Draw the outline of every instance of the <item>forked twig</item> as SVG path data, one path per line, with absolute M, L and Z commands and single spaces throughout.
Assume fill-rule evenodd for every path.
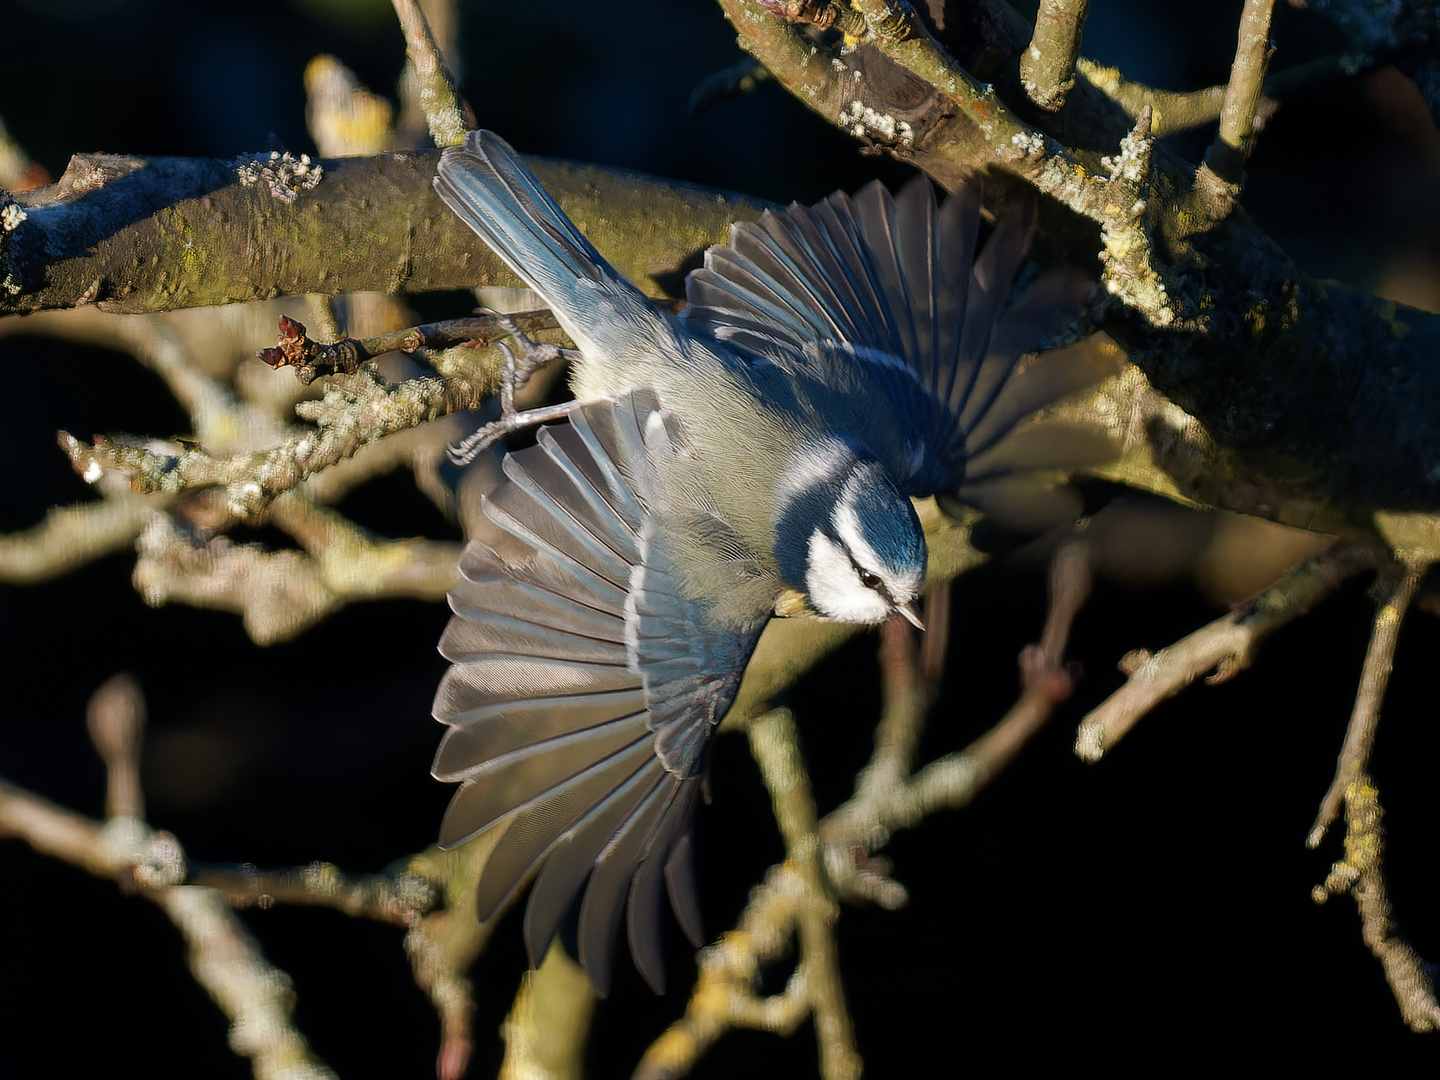
M 1154 654 L 1141 650 L 1128 654 L 1121 665 L 1128 676 L 1128 682 L 1084 718 L 1077 732 L 1075 753 L 1085 761 L 1095 762 L 1124 737 L 1135 724 L 1162 701 L 1173 696 L 1209 671 L 1208 683 L 1223 682 L 1251 665 L 1260 643 L 1271 634 L 1311 610 L 1346 579 L 1374 565 L 1375 557 L 1370 549 L 1342 544 L 1306 561 L 1253 600 L 1246 610 L 1228 614 Z

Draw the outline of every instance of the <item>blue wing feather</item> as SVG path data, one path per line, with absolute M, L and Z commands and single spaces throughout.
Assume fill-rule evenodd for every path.
M 538 960 L 577 891 L 586 886 L 581 917 L 582 960 L 601 991 L 608 985 L 613 940 L 628 895 L 633 896 L 630 935 L 638 967 L 653 984 L 663 978 L 653 920 L 658 882 L 668 878 L 674 906 L 687 933 L 698 934 L 693 883 L 687 880 L 691 815 L 710 737 L 731 701 L 769 610 L 738 626 L 716 622 L 707 599 L 687 597 L 673 562 L 669 526 L 649 505 L 665 495 L 656 460 L 685 452 L 684 433 L 650 391 L 635 391 L 618 402 L 598 401 L 578 408 L 568 424 L 542 430 L 535 446 L 508 455 L 503 485 L 483 503 L 487 519 L 524 550 L 504 555 L 481 539 L 472 541 L 461 564 L 466 578 L 452 593 L 453 617 L 441 650 L 453 662 L 437 693 L 434 714 L 449 726 L 432 770 L 441 779 L 462 781 L 442 828 L 442 843 L 455 844 L 501 822 L 506 830 L 482 876 L 477 897 L 482 917 L 492 915 L 538 870 L 526 922 L 527 945 Z
M 921 177 L 893 197 L 877 182 L 851 197 L 839 193 L 813 206 L 766 213 L 758 223 L 734 225 L 729 246 L 709 250 L 703 267 L 688 278 L 686 320 L 702 330 L 834 386 L 857 386 L 888 397 L 893 411 L 854 409 L 854 432 L 912 495 L 961 490 L 970 457 L 997 444 L 1027 413 L 1076 388 L 1073 369 L 1053 379 L 1038 364 L 1022 370 L 1021 357 L 1066 328 L 1089 284 L 1074 272 L 1046 275 L 1021 300 L 1007 307 L 1013 278 L 1033 232 L 1034 210 L 1002 218 L 977 256 L 979 197 L 970 187 L 937 208 L 930 184 Z M 905 431 L 879 430 L 898 416 Z

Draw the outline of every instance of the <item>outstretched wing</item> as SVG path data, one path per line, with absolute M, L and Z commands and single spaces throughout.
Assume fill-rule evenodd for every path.
M 724 340 L 782 364 L 801 351 L 818 358 L 821 369 L 850 365 L 865 371 L 861 384 L 886 391 L 909 425 L 887 464 L 912 494 L 959 491 L 967 480 L 995 476 L 1010 467 L 1001 440 L 1030 412 L 1109 373 L 1091 350 L 1061 350 L 1024 364 L 1021 360 L 1069 325 L 1090 284 L 1077 272 L 1046 273 L 1012 303 L 1011 284 L 1033 232 L 1033 212 L 1002 217 L 978 255 L 979 189 L 968 186 L 937 208 L 930 183 L 921 176 L 893 196 L 877 181 L 851 197 L 839 192 L 812 207 L 794 206 L 733 227 L 729 244 L 707 250 L 704 266 L 688 277 L 685 319 Z M 1073 464 L 1079 447 L 1060 439 L 1052 465 Z M 1023 468 L 1038 464 L 1030 446 Z M 909 452 L 919 441 L 924 453 Z
M 449 726 L 432 769 L 438 779 L 461 782 L 442 824 L 441 845 L 456 845 L 501 822 L 508 825 L 479 882 L 479 915 L 489 919 L 538 871 L 524 920 L 532 964 L 543 955 L 574 897 L 589 878 L 579 916 L 579 958 L 602 993 L 608 988 L 613 942 L 629 892 L 629 937 L 636 965 L 653 988 L 664 988 L 658 921 L 663 874 L 680 926 L 699 945 L 701 933 L 689 857 L 691 820 L 709 738 L 731 702 L 766 617 L 762 610 L 740 624 L 716 622 L 709 601 L 688 598 L 675 567 L 666 525 L 649 505 L 657 493 L 657 463 L 685 450 L 683 433 L 650 391 L 636 391 L 619 402 L 601 401 L 578 407 L 567 425 L 542 428 L 535 446 L 506 456 L 506 481 L 485 503 L 485 514 L 501 533 L 494 544 L 472 539 L 461 560 L 464 581 L 449 595 L 454 613 L 439 648 L 452 663 L 437 692 L 433 715 Z

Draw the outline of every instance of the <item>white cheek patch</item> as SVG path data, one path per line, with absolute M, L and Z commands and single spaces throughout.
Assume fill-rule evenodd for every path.
M 816 611 L 824 617 L 844 622 L 872 624 L 885 621 L 892 613 L 890 605 L 879 593 L 862 585 L 850 557 L 845 550 L 817 530 L 811 534 L 809 541 L 806 583 L 809 598 Z

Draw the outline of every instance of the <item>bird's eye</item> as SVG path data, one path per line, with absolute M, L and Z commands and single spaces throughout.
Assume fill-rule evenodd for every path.
M 858 572 L 861 583 L 868 589 L 879 590 L 882 584 L 881 578 L 874 573 L 866 569 L 860 568 Z

